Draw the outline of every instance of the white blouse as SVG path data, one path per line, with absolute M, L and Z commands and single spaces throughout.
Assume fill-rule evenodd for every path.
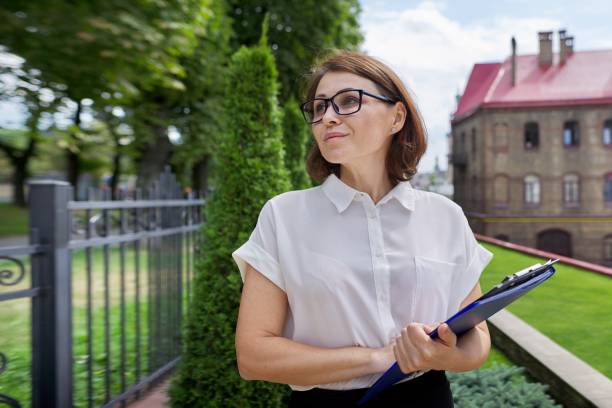
M 409 182 L 400 182 L 375 205 L 368 194 L 355 190 L 332 174 L 319 186 L 280 194 L 267 201 L 260 212 L 257 224 L 248 241 L 232 253 L 243 280 L 247 262 L 285 292 L 288 298 L 289 309 L 283 336 L 298 342 L 325 348 L 356 346 L 379 348 L 387 345 L 410 322 L 433 323 L 442 321 L 453 315 L 478 281 L 481 273 L 492 257 L 491 253 L 477 243 L 460 206 L 441 195 L 413 189 Z M 383 373 L 378 373 L 340 382 L 316 385 L 316 387 L 338 390 L 371 387 Z M 293 390 L 307 390 L 315 387 L 290 385 Z

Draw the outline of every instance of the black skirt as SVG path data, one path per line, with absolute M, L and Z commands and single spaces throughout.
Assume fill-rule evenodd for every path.
M 454 406 L 450 386 L 444 371 L 432 370 L 414 379 L 394 385 L 381 393 L 365 404 L 362 408 L 385 407 L 401 408 L 405 407 L 416 408 L 450 408 Z M 331 408 L 358 407 L 357 403 L 369 388 L 365 388 L 346 390 L 330 390 L 317 388 L 306 391 L 291 391 L 288 408 Z

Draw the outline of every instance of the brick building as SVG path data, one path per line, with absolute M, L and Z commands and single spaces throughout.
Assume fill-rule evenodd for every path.
M 516 42 L 512 38 L 512 54 L 504 62 L 475 64 L 451 121 L 450 147 L 455 201 L 464 208 L 475 232 L 612 267 L 612 50 L 574 51 L 573 40 L 562 29 L 559 33 L 559 52 L 553 52 L 553 32 L 538 32 L 540 46 L 538 55 L 516 55 Z

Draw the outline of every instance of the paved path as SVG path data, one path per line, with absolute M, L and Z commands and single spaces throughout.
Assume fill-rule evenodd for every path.
M 167 391 L 169 384 L 169 379 L 167 381 L 159 385 L 153 389 L 147 394 L 142 398 L 130 404 L 128 408 L 164 408 L 169 407 L 169 403 L 167 395 Z

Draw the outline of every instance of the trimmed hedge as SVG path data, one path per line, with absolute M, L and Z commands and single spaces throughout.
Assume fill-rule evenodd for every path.
M 177 407 L 281 407 L 290 390 L 288 386 L 258 381 L 246 381 L 240 378 L 237 368 L 235 350 L 235 333 L 242 283 L 231 253 L 247 240 L 255 226 L 260 210 L 269 198 L 291 189 L 283 158 L 281 115 L 277 105 L 277 74 L 273 57 L 264 42 L 257 47 L 240 49 L 232 58 L 227 81 L 225 104 L 227 134 L 221 142 L 218 160 L 217 187 L 206 207 L 202 249 L 197 260 L 191 308 L 185 329 L 183 357 L 170 389 L 171 405 Z
M 285 154 L 285 161 L 286 167 L 289 172 L 293 190 L 299 190 L 308 188 L 312 186 L 310 179 L 306 171 L 305 163 L 306 161 L 306 147 L 310 134 L 309 130 L 297 103 L 292 97 L 287 102 L 284 108 L 283 123 Z
M 491 368 L 481 369 L 463 373 L 446 372 L 451 385 L 454 402 L 457 408 L 513 408 L 517 407 L 550 408 L 560 407 L 545 392 L 548 387 L 539 383 L 528 382 L 523 375 L 524 368 L 513 366 L 501 365 L 494 363 Z

